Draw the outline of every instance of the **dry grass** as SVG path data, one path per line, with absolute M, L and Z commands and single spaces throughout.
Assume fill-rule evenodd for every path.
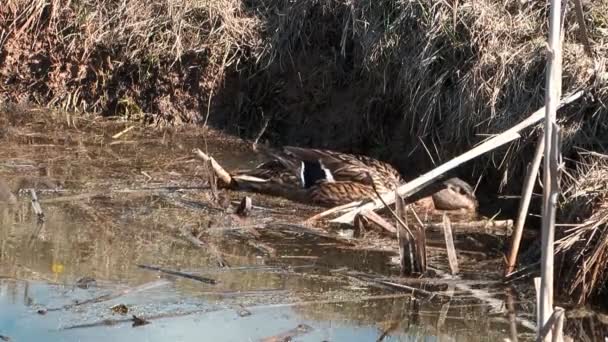
M 261 25 L 255 17 L 244 16 L 241 2 L 236 0 L 215 1 L 193 0 L 178 0 L 145 2 L 133 0 L 115 1 L 9 0 L 0 10 L 0 28 L 7 33 L 0 37 L 0 49 L 7 55 L 1 62 L 1 73 L 8 81 L 2 94 L 7 102 L 31 102 L 73 110 L 94 111 L 125 115 L 152 114 L 169 119 L 192 120 L 206 104 L 211 93 L 222 80 L 224 70 L 239 63 L 244 55 L 254 56 L 261 45 L 258 31 Z
M 606 267 L 608 260 L 608 155 L 593 154 L 582 157 L 578 164 L 578 168 L 575 178 L 567 178 L 564 204 L 562 210 L 563 222 L 575 223 L 576 225 L 562 231 L 558 240 L 556 251 L 561 254 L 563 261 L 560 276 L 564 291 L 579 303 L 584 303 L 592 296 L 602 292 L 608 283 L 608 273 Z

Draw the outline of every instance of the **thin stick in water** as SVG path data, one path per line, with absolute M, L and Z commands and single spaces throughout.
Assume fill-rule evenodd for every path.
M 449 264 L 451 271 L 452 275 L 457 274 L 459 271 L 457 256 L 452 234 L 451 222 L 447 215 L 443 214 L 443 223 L 444 235 L 446 243 L 446 247 L 447 251 Z

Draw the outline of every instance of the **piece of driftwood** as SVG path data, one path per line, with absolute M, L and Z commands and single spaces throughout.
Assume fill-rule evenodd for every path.
M 230 174 L 218 163 L 217 163 L 213 157 L 209 156 L 196 147 L 193 151 L 195 156 L 205 162 L 210 162 L 211 165 L 215 173 L 222 182 L 226 185 L 232 184 L 232 178 Z
M 405 197 L 411 196 L 436 179 L 452 169 L 470 160 L 499 147 L 520 137 L 518 132 L 538 122 L 543 119 L 545 111 L 545 107 L 543 107 L 519 123 L 504 132 L 489 139 L 474 148 L 407 183 L 398 187 L 396 191 L 400 196 Z M 351 209 L 344 214 L 332 220 L 332 222 L 352 224 L 356 215 L 363 210 L 375 210 L 384 207 L 383 203 L 368 201 Z M 585 92 L 579 91 L 562 99 L 560 103 L 560 107 L 570 103 L 580 98 Z M 381 195 L 385 202 L 390 205 L 394 202 L 394 192 L 389 192 Z
M 543 154 L 544 146 L 544 137 L 541 137 L 538 142 L 533 161 L 528 170 L 522 191 L 522 195 L 520 200 L 518 214 L 514 231 L 511 237 L 511 247 L 506 269 L 505 270 L 505 275 L 512 273 L 515 269 L 517 262 L 517 258 L 523 233 L 524 226 L 528 212 L 530 202 Z
M 149 270 L 156 271 L 180 277 L 214 285 L 218 282 L 214 279 L 209 278 L 184 272 L 173 270 L 168 269 L 150 265 L 138 264 L 137 266 L 140 268 Z
M 470 234 L 474 233 L 479 234 L 486 234 L 498 236 L 502 236 L 511 235 L 513 224 L 513 220 L 478 220 L 480 221 L 460 222 L 451 222 L 452 230 L 453 235 Z M 443 230 L 443 223 L 425 223 L 424 225 L 427 230 L 434 232 L 438 232 Z
M 451 270 L 451 274 L 453 275 L 459 272 L 457 256 L 456 250 L 454 246 L 454 243 L 452 235 L 452 229 L 450 220 L 447 215 L 443 215 L 443 230 L 445 239 L 449 265 Z

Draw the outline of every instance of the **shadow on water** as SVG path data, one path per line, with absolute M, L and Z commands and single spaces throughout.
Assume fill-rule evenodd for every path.
M 173 130 L 133 130 L 116 140 L 111 136 L 125 128 L 126 124 L 84 120 L 77 129 L 51 121 L 45 126 L 27 125 L 12 128 L 2 139 L 0 154 L 0 176 L 14 188 L 33 186 L 23 179 L 51 178 L 65 185 L 59 190 L 39 182 L 35 186 L 46 218 L 39 223 L 26 195 L 21 194 L 16 205 L 0 205 L 0 332 L 16 341 L 138 340 L 155 341 L 261 341 L 280 341 L 289 336 L 298 341 L 497 341 L 511 336 L 523 340 L 532 339 L 533 303 L 500 286 L 476 284 L 466 287 L 442 284 L 422 286 L 441 294 L 433 298 L 415 297 L 411 293 L 364 282 L 339 270 L 345 269 L 387 276 L 395 276 L 394 252 L 380 247 L 362 250 L 319 237 L 276 228 L 256 231 L 262 235 L 257 246 L 229 229 L 273 222 L 291 223 L 317 213 L 319 209 L 250 193 L 257 208 L 249 218 L 240 218 L 225 209 L 231 201 L 239 201 L 243 194 L 223 190 L 224 204 L 214 201 L 206 180 L 206 169 L 190 155 L 191 148 L 204 146 L 228 168 L 249 168 L 257 162 L 243 144 L 207 131 L 206 142 L 201 129 Z M 207 246 L 196 246 L 181 235 L 184 229 L 200 234 L 219 247 L 230 267 L 220 268 Z M 216 285 L 138 267 L 144 265 L 191 273 L 216 280 Z M 498 262 L 485 260 L 484 272 L 490 280 L 499 277 Z M 463 265 L 463 276 L 476 280 L 478 260 Z M 133 328 L 132 315 L 146 319 L 151 323 Z M 431 255 L 432 264 L 446 265 L 445 255 Z M 480 289 L 489 296 L 486 300 L 471 297 L 470 292 Z M 118 312 L 119 304 L 125 304 L 128 314 Z

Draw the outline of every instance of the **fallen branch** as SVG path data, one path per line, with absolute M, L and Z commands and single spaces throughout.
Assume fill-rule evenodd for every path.
M 389 205 L 394 203 L 395 192 L 402 197 L 407 197 L 414 194 L 436 179 L 452 169 L 470 160 L 499 147 L 520 137 L 518 132 L 538 122 L 544 118 L 545 110 L 545 106 L 535 112 L 527 118 L 504 132 L 482 143 L 476 147 L 428 172 L 421 176 L 401 186 L 395 191 L 388 192 L 382 195 L 382 199 Z M 332 222 L 352 224 L 356 215 L 363 210 L 376 210 L 385 207 L 383 203 L 369 201 L 358 206 L 339 217 L 332 220 Z M 564 98 L 560 103 L 560 108 L 578 99 L 583 95 L 584 91 L 579 91 Z
M 209 156 L 196 147 L 193 151 L 195 156 L 205 162 L 210 162 L 214 172 L 226 185 L 232 184 L 232 178 L 230 174 L 218 163 L 217 163 L 213 157 Z
M 208 284 L 216 285 L 217 281 L 213 279 L 187 273 L 178 271 L 170 270 L 154 266 L 140 264 L 136 265 L 140 268 L 156 271 L 193 280 L 194 280 Z
M 453 235 L 469 234 L 473 233 L 484 234 L 499 236 L 511 235 L 513 224 L 513 220 L 480 220 L 482 221 L 462 222 L 453 222 L 451 223 Z M 443 223 L 427 223 L 424 225 L 427 230 L 434 231 L 442 231 L 443 227 Z

